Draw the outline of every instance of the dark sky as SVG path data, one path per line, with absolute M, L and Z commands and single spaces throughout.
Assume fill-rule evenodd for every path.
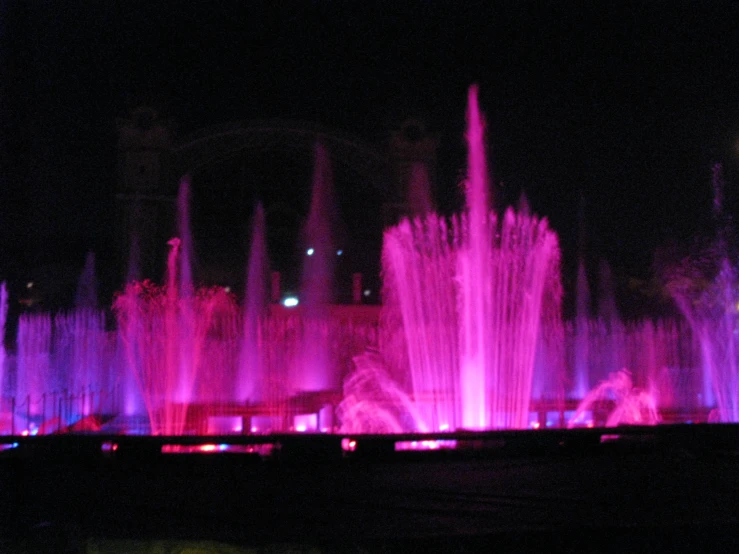
M 115 162 L 115 120 L 140 101 L 153 102 L 177 122 L 181 134 L 219 122 L 277 117 L 322 123 L 373 140 L 388 118 L 421 113 L 441 135 L 441 199 L 453 196 L 460 164 L 466 89 L 473 82 L 481 86 L 481 105 L 486 112 L 495 181 L 503 187 L 503 201 L 514 201 L 524 189 L 535 212 L 548 217 L 561 238 L 568 265 L 576 256 L 578 199 L 584 197 L 588 257 L 606 259 L 622 274 L 647 274 L 655 247 L 671 239 L 685 242 L 706 228 L 710 218 L 710 165 L 724 161 L 731 186 L 727 197 L 735 197 L 739 127 L 739 3 L 724 1 L 565 2 L 475 1 L 302 2 L 0 1 L 0 118 L 2 206 L 0 272 L 21 275 L 28 267 L 71 258 L 81 269 L 85 251 L 109 249 Z

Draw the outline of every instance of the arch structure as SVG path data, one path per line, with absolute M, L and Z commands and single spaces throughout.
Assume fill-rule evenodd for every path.
M 207 166 L 232 159 L 247 152 L 311 152 L 319 140 L 330 153 L 334 167 L 346 169 L 355 179 L 370 186 L 382 197 L 389 200 L 395 192 L 390 184 L 390 157 L 377 148 L 354 136 L 335 130 L 304 122 L 277 120 L 234 122 L 205 128 L 183 138 L 169 150 L 170 175 L 176 179 Z

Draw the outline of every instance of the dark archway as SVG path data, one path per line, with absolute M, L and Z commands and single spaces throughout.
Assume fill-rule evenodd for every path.
M 193 226 L 200 277 L 205 284 L 228 283 L 238 290 L 242 283 L 248 245 L 252 210 L 257 201 L 264 203 L 267 214 L 267 233 L 272 267 L 283 274 L 285 288 L 295 288 L 302 263 L 299 236 L 301 225 L 309 207 L 314 146 L 318 141 L 329 151 L 333 168 L 336 202 L 342 224 L 342 258 L 337 268 L 338 299 L 346 301 L 350 294 L 351 273 L 362 272 L 374 299 L 379 287 L 379 260 L 382 236 L 383 206 L 397 201 L 398 190 L 392 181 L 388 154 L 354 136 L 308 123 L 284 121 L 260 121 L 241 123 L 236 122 L 205 128 L 176 142 L 167 154 L 167 180 L 173 188 L 184 174 L 192 175 Z
M 169 163 L 171 175 L 177 179 L 186 174 L 196 172 L 205 166 L 212 165 L 241 155 L 248 151 L 259 152 L 305 153 L 311 152 L 316 142 L 320 142 L 332 153 L 333 162 L 352 173 L 357 182 L 371 187 L 388 202 L 395 193 L 389 183 L 389 158 L 386 153 L 357 137 L 311 123 L 276 120 L 265 121 L 235 122 L 205 128 L 181 139 L 171 150 Z

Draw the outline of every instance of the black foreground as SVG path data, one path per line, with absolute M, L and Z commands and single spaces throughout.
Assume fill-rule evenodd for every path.
M 524 431 L 394 436 L 293 435 L 204 437 L 148 437 L 81 435 L 30 437 L 0 437 L 0 524 L 0 552 L 467 552 L 485 550 L 529 552 L 739 551 L 739 425 L 699 425 Z M 439 445 L 457 448 L 419 451 L 396 451 L 396 445 L 439 438 Z

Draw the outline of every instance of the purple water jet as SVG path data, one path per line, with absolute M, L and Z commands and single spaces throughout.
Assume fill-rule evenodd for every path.
M 688 322 L 700 346 L 704 381 L 703 398 L 706 406 L 716 408 L 711 416 L 712 421 L 739 422 L 739 333 L 739 305 L 736 294 L 738 278 L 736 269 L 730 260 L 729 246 L 730 220 L 723 212 L 723 168 L 718 164 L 713 167 L 714 215 L 718 228 L 718 235 L 712 247 L 697 256 L 690 257 L 671 269 L 669 288 L 678 306 Z
M 267 284 L 267 275 L 269 267 L 266 242 L 265 215 L 261 202 L 255 209 L 250 250 L 247 269 L 243 324 L 242 344 L 236 385 L 237 399 L 256 401 L 261 400 L 264 379 L 263 370 L 263 338 L 261 322 L 265 315 L 268 307 Z
M 328 307 L 334 296 L 334 273 L 336 253 L 335 242 L 332 232 L 333 223 L 335 219 L 333 201 L 333 181 L 329 154 L 322 144 L 317 143 L 315 149 L 314 166 L 310 210 L 304 232 L 305 241 L 304 260 L 300 292 L 300 300 L 303 317 L 310 322 L 304 326 L 302 352 L 294 373 L 291 377 L 291 385 L 295 391 L 317 391 L 337 388 L 339 384 L 336 375 L 331 372 L 327 344 L 328 338 L 323 331 Z
M 588 326 L 590 317 L 590 297 L 585 266 L 581 260 L 578 265 L 578 270 L 576 290 L 576 301 L 577 305 L 575 322 L 574 369 L 575 374 L 572 395 L 576 398 L 583 398 L 590 388 L 588 360 L 589 354 Z
M 6 326 L 8 307 L 8 296 L 6 284 L 4 281 L 0 283 L 0 398 L 4 390 L 6 361 L 7 355 L 5 343 L 6 333 Z

